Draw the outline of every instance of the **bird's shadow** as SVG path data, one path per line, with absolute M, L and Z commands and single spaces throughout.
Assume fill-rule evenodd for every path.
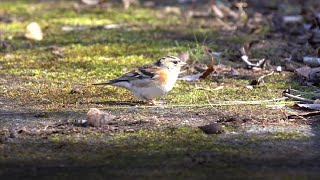
M 131 106 L 146 105 L 146 102 L 142 101 L 93 101 L 95 102 L 91 102 L 89 103 L 96 104 L 100 104 L 114 106 L 120 105 L 123 106 Z

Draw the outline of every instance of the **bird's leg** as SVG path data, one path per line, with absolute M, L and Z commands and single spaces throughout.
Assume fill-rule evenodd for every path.
M 157 102 L 155 100 L 151 99 L 150 99 L 146 101 L 146 104 L 149 105 L 153 106 L 157 105 Z
M 154 100 L 148 100 L 147 99 L 146 104 L 153 106 L 161 106 L 165 104 L 166 102 L 162 100 L 158 101 Z
M 158 104 L 163 104 L 161 105 L 166 104 L 167 104 L 167 100 L 166 102 L 165 98 L 162 97 L 158 102 Z

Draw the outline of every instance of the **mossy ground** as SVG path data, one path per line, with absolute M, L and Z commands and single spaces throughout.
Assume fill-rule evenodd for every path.
M 290 87 L 307 91 L 311 88 L 301 87 L 292 73 L 277 73 L 265 79 L 265 85 L 250 89 L 244 87 L 254 79 L 266 73 L 240 69 L 243 76 L 236 78 L 225 76 L 226 72 L 202 81 L 194 82 L 178 81 L 175 87 L 164 99 L 169 103 L 165 108 L 134 107 L 123 105 L 114 105 L 118 102 L 136 101 L 128 91 L 115 87 L 95 87 L 90 84 L 115 78 L 135 67 L 151 62 L 165 55 L 176 55 L 180 52 L 191 51 L 191 60 L 200 61 L 204 59 L 203 47 L 205 46 L 234 58 L 233 48 L 268 33 L 268 27 L 260 34 L 228 36 L 212 21 L 188 18 L 184 14 L 165 13 L 162 6 L 153 8 L 135 7 L 125 10 L 117 3 L 111 8 L 81 6 L 77 7 L 75 1 L 0 1 L 0 17 L 13 18 L 13 22 L 0 21 L 0 38 L 1 44 L 0 58 L 0 110 L 1 116 L 0 162 L 1 166 L 0 177 L 19 176 L 33 177 L 37 175 L 43 177 L 54 172 L 57 179 L 77 176 L 101 178 L 106 175 L 124 178 L 145 177 L 207 178 L 214 174 L 225 177 L 233 177 L 233 173 L 243 178 L 249 176 L 258 177 L 270 177 L 277 175 L 284 178 L 291 175 L 285 168 L 293 166 L 298 177 L 313 177 L 313 172 L 305 174 L 303 169 L 312 166 L 308 162 L 311 158 L 318 159 L 318 154 L 299 154 L 300 151 L 308 149 L 315 140 L 309 135 L 299 132 L 276 132 L 264 135 L 236 135 L 244 130 L 241 125 L 277 123 L 283 126 L 290 124 L 285 117 L 283 111 L 270 109 L 262 105 L 209 106 L 209 108 L 185 107 L 180 108 L 174 107 L 180 105 L 220 104 L 227 101 L 244 101 L 274 99 L 282 97 L 282 91 Z M 85 118 L 84 112 L 93 107 L 104 108 L 119 116 L 119 121 L 112 125 L 102 128 L 89 128 L 70 126 L 63 126 L 62 130 L 50 131 L 56 122 L 69 122 Z M 33 21 L 39 22 L 45 34 L 43 41 L 37 42 L 23 38 L 26 25 Z M 196 127 L 211 122 L 222 122 L 225 126 L 226 134 L 218 135 L 206 135 Z M 67 32 L 62 30 L 63 25 L 96 27 L 107 24 L 123 24 L 122 28 L 112 29 L 94 28 L 87 30 Z M 297 161 L 283 163 L 280 169 L 272 172 L 273 164 L 291 155 L 299 156 Z M 275 58 L 273 54 L 276 48 L 259 49 L 254 55 L 264 55 Z M 278 158 L 271 155 L 274 151 L 263 149 L 270 146 L 275 147 L 282 144 L 290 144 L 275 151 L 282 155 Z M 216 59 L 217 64 L 240 64 L 241 60 L 231 59 Z M 302 144 L 301 148 L 294 149 L 286 157 L 284 152 L 291 144 Z M 197 89 L 197 87 L 213 89 L 223 84 L 224 88 L 213 92 Z M 259 169 L 252 174 L 252 170 L 262 165 L 264 161 L 268 162 L 265 169 Z M 300 168 L 297 163 L 301 161 L 304 166 Z M 75 88 L 79 90 L 75 93 L 69 93 Z M 318 131 L 316 125 L 312 131 Z

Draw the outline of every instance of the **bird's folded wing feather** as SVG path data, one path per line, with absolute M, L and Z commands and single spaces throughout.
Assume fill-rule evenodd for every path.
M 114 80 L 115 81 L 128 81 L 142 79 L 151 79 L 155 78 L 156 74 L 154 73 L 160 68 L 150 65 L 146 65 L 127 73 L 120 77 Z
M 113 84 L 116 83 L 126 81 L 138 80 L 147 79 L 152 79 L 157 77 L 156 73 L 154 73 L 158 71 L 160 67 L 149 64 L 150 65 L 146 65 L 132 71 L 127 73 L 116 79 L 110 80 L 109 82 L 105 82 L 94 84 L 95 85 Z

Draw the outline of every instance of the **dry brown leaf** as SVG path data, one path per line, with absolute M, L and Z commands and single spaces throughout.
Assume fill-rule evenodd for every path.
M 296 69 L 295 72 L 299 75 L 308 79 L 309 79 L 309 76 L 311 72 L 311 68 L 308 66 L 303 66 L 303 67 Z
M 211 62 L 208 67 L 208 69 L 198 78 L 200 79 L 204 79 L 211 74 L 214 70 L 214 64 L 215 62 L 213 56 Z

